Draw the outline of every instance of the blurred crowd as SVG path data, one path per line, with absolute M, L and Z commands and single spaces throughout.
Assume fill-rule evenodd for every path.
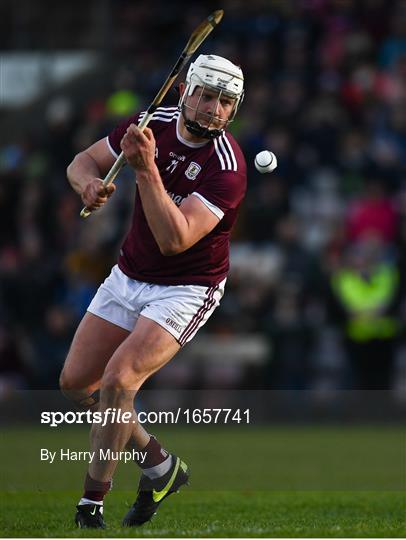
M 225 19 L 203 50 L 224 56 L 241 65 L 246 76 L 246 97 L 231 130 L 244 150 L 248 164 L 249 189 L 234 235 L 231 272 L 222 305 L 202 332 L 225 340 L 241 334 L 259 334 L 269 342 L 269 357 L 265 358 L 260 376 L 243 378 L 240 384 L 282 389 L 343 388 L 398 388 L 405 384 L 406 258 L 406 0 L 300 0 L 294 1 L 224 0 Z M 0 397 L 17 387 L 55 388 L 72 335 L 96 289 L 113 265 L 128 223 L 135 187 L 129 170 L 120 175 L 117 192 L 103 211 L 83 222 L 78 216 L 82 204 L 66 181 L 66 168 L 76 153 L 107 134 L 120 118 L 144 106 L 155 95 L 190 30 L 216 6 L 211 2 L 174 2 L 170 9 L 163 0 L 135 2 L 116 0 L 109 26 L 109 47 L 105 47 L 107 84 L 83 105 L 76 92 L 53 94 L 42 111 L 43 122 L 28 129 L 22 124 L 0 151 Z M 275 152 L 279 167 L 271 174 L 260 175 L 253 166 L 254 155 L 265 148 Z M 70 37 L 72 47 L 91 47 L 98 28 L 89 27 Z M 58 46 L 58 36 L 49 39 L 43 47 Z M 175 91 L 168 100 L 177 103 Z M 3 48 L 10 46 L 3 34 Z M 34 45 L 26 35 L 26 47 Z

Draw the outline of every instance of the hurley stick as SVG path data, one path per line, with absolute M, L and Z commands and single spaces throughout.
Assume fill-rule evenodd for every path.
M 143 130 L 147 126 L 157 108 L 160 104 L 177 77 L 179 73 L 188 62 L 190 58 L 214 28 L 219 24 L 223 16 L 223 10 L 218 10 L 214 12 L 197 27 L 191 35 L 188 42 L 166 80 L 153 101 L 148 108 L 146 113 L 142 120 L 138 123 L 138 129 Z M 125 165 L 126 161 L 122 151 L 103 181 L 103 186 L 106 187 L 113 182 L 121 168 Z M 86 206 L 80 213 L 81 217 L 87 217 L 92 213 Z

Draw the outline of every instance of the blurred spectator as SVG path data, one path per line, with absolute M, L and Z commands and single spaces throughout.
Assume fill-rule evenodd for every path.
M 365 237 L 374 235 L 386 243 L 390 243 L 394 242 L 398 233 L 398 219 L 393 202 L 386 194 L 385 184 L 378 178 L 372 177 L 367 180 L 365 187 L 365 192 L 358 198 L 353 201 L 350 206 L 347 221 L 347 225 L 348 237 L 351 242 L 355 242 Z
M 347 384 L 351 389 L 390 389 L 393 385 L 395 354 L 395 347 L 401 332 L 399 317 L 400 304 L 404 294 L 403 276 L 400 275 L 399 268 L 391 253 L 378 236 L 365 236 L 357 242 L 349 245 L 343 255 L 342 265 L 333 272 L 330 279 L 331 302 L 330 307 L 330 314 L 335 322 L 341 327 L 350 370 L 350 378 Z
M 68 352 L 74 327 L 73 323 L 74 319 L 66 308 L 56 305 L 52 305 L 47 308 L 40 326 L 32 339 L 32 367 L 33 371 L 32 378 L 32 384 L 34 388 L 43 389 L 55 389 L 59 388 L 58 381 L 66 356 Z
M 24 365 L 23 354 L 16 338 L 6 327 L 0 325 L 0 402 L 10 397 L 14 391 L 26 388 L 28 384 L 29 373 L 28 366 Z
M 390 12 L 390 30 L 383 42 L 379 51 L 379 63 L 387 70 L 391 70 L 396 63 L 399 57 L 406 54 L 406 6 L 405 1 L 401 0 L 393 3 L 395 4 Z
M 313 258 L 301 245 L 297 220 L 291 215 L 280 220 L 278 224 L 277 244 L 281 261 L 279 278 L 275 287 L 270 293 L 265 304 L 266 310 L 263 319 L 263 327 L 270 340 L 270 354 L 268 376 L 266 382 L 267 386 L 278 389 L 302 389 L 309 388 L 312 374 L 311 358 L 314 337 L 315 323 L 312 301 L 312 296 L 317 290 L 316 284 L 319 276 L 317 267 Z

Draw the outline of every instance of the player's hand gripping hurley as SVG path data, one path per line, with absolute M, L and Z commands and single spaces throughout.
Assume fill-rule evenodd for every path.
M 177 76 L 189 60 L 192 55 L 221 20 L 223 16 L 223 10 L 218 10 L 214 12 L 196 28 L 190 37 L 188 42 L 166 80 L 153 101 L 148 108 L 147 112 L 141 121 L 139 122 L 138 127 L 141 131 L 147 126 L 157 108 L 160 104 L 175 80 Z M 112 183 L 121 169 L 126 163 L 125 157 L 122 151 L 119 156 L 108 173 L 103 181 L 103 186 L 105 187 Z M 80 216 L 84 218 L 91 214 L 91 210 L 86 207 L 81 210 Z

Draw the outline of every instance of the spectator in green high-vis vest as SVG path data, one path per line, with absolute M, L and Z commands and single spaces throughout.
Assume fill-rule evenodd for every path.
M 398 309 L 402 296 L 401 290 L 403 286 L 396 259 L 380 241 L 378 237 L 370 236 L 347 248 L 341 266 L 333 272 L 330 279 L 331 305 L 335 320 L 340 323 L 342 331 L 351 373 L 350 387 L 358 389 L 389 389 L 392 384 L 395 348 L 401 331 Z

